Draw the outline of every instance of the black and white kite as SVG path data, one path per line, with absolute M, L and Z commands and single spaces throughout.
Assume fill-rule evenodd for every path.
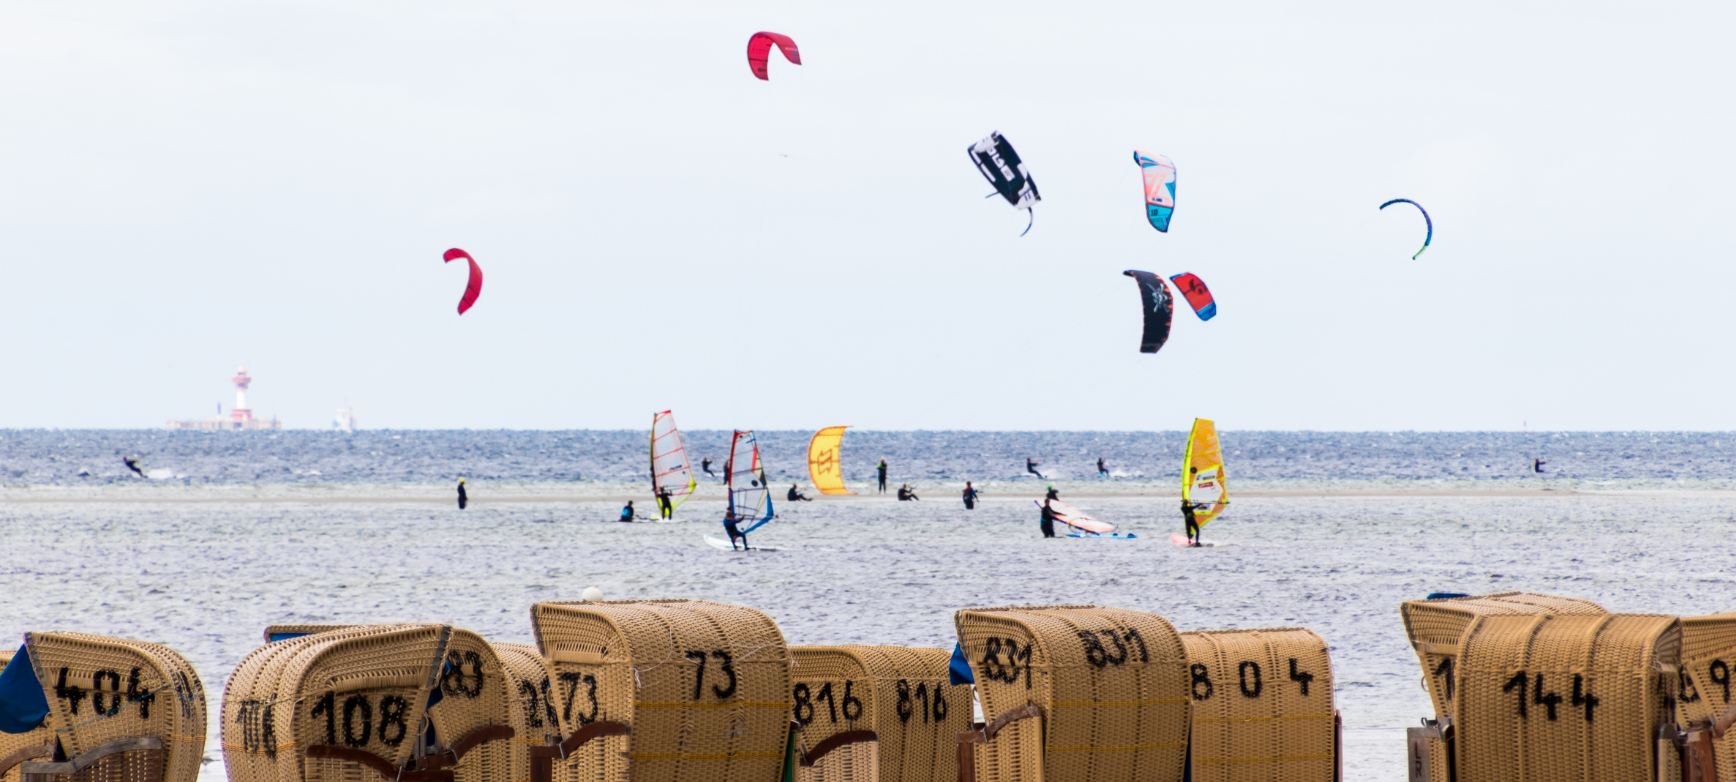
M 1124 275 L 1132 277 L 1138 282 L 1141 296 L 1144 328 L 1140 348 L 1141 353 L 1156 353 L 1166 342 L 1170 331 L 1173 315 L 1173 298 L 1163 278 L 1150 272 L 1133 270 L 1125 270 Z
M 1021 236 L 1028 232 L 1034 219 L 1031 205 L 1040 200 L 1037 186 L 1011 144 L 996 130 L 990 136 L 971 146 L 968 151 L 972 160 L 997 191 L 1012 207 L 1026 210 L 1029 216 L 1027 227 Z

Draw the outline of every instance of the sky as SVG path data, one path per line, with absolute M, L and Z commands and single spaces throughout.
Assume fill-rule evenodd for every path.
M 252 374 L 251 408 L 292 428 L 324 428 L 347 402 L 366 428 L 648 428 L 651 413 L 672 408 L 684 428 L 1065 429 L 1176 430 L 1203 416 L 1230 430 L 1736 430 L 1732 388 L 1736 106 L 1730 87 L 1736 4 L 1135 2 L 363 2 L 85 2 L 14 0 L 0 6 L 0 233 L 6 245 L 0 428 L 149 428 L 230 408 L 237 365 Z M 1161 353 L 1141 355 L 1139 293 L 1123 269 L 1200 274 L 1218 298 L 1219 315 L 1202 323 L 1183 305 Z M 1018 149 L 1043 194 L 1027 236 L 1025 215 L 995 197 L 964 151 L 996 129 Z M 1167 235 L 1145 222 L 1134 148 L 1170 156 L 1178 166 L 1177 212 Z M 793 36 L 803 65 L 772 55 L 770 82 L 752 78 L 744 44 L 759 29 Z M 466 269 L 440 261 L 447 247 L 466 248 L 486 270 L 480 303 L 458 316 Z M 1434 244 L 1416 261 L 1424 227 L 1414 210 L 1376 208 L 1397 196 L 1424 203 L 1435 221 Z

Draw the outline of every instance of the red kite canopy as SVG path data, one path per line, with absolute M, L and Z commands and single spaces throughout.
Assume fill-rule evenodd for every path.
M 468 311 L 478 299 L 482 287 L 483 275 L 478 265 L 470 255 L 462 249 L 452 248 L 445 252 L 443 261 L 448 262 L 460 258 L 465 259 L 469 264 L 469 277 L 465 292 L 458 305 L 457 311 L 461 315 Z
M 775 43 L 788 61 L 799 66 L 801 61 L 796 43 L 789 36 L 768 32 L 758 32 L 751 37 L 748 46 L 747 55 L 750 66 L 756 77 L 762 80 L 769 80 L 768 71 L 768 58 L 771 45 Z

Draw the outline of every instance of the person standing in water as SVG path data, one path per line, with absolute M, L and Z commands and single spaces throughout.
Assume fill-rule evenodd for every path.
M 1040 460 L 1035 460 L 1027 456 L 1027 471 L 1031 474 L 1035 475 L 1040 479 L 1047 479 L 1035 468 L 1042 463 Z
M 1104 458 L 1100 456 L 1097 461 L 1097 466 L 1099 477 L 1103 478 L 1108 476 L 1108 472 L 1106 468 Z
M 1543 467 L 1547 462 L 1539 458 L 1534 458 L 1534 473 L 1540 474 L 1544 472 Z
M 739 530 L 734 513 L 733 508 L 728 508 L 723 523 L 727 534 L 728 534 L 733 550 L 737 538 L 741 539 L 741 550 L 749 550 L 748 543 L 745 534 Z
M 978 492 L 973 488 L 972 483 L 968 481 L 962 493 L 964 507 L 968 510 L 974 509 L 978 498 Z
M 702 471 L 708 475 L 716 478 L 710 467 L 711 461 L 708 457 L 702 459 Z
M 468 499 L 465 485 L 466 479 L 461 477 L 458 482 L 457 491 L 457 495 L 458 507 L 462 510 L 467 507 Z
M 665 486 L 657 492 L 657 500 L 659 505 L 660 519 L 668 520 L 672 519 L 673 511 L 673 506 L 671 493 L 669 487 Z
M 888 466 L 886 461 L 883 457 L 879 462 L 876 468 L 878 473 L 878 493 L 886 493 Z
M 635 511 L 633 505 L 633 501 L 629 500 L 621 512 L 619 522 L 633 522 L 635 519 Z
M 1048 498 L 1041 505 L 1040 528 L 1045 538 L 1054 538 L 1055 534 L 1054 530 L 1055 512 L 1051 507 Z

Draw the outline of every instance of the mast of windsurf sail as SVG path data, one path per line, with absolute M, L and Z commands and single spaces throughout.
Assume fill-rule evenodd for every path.
M 1220 445 L 1214 422 L 1207 419 L 1196 419 L 1189 437 L 1182 475 L 1183 501 L 1192 503 L 1196 524 L 1201 527 L 1221 514 L 1228 507 L 1227 476 L 1224 468 Z
M 658 495 L 665 487 L 670 491 L 672 508 L 677 508 L 694 490 L 696 483 L 688 456 L 670 410 L 654 414 L 650 445 L 650 466 L 653 495 Z
M 753 431 L 736 431 L 733 436 L 730 453 L 729 469 L 726 478 L 729 488 L 729 508 L 743 535 L 757 528 L 771 519 L 773 510 L 769 489 L 765 484 L 764 472 Z

